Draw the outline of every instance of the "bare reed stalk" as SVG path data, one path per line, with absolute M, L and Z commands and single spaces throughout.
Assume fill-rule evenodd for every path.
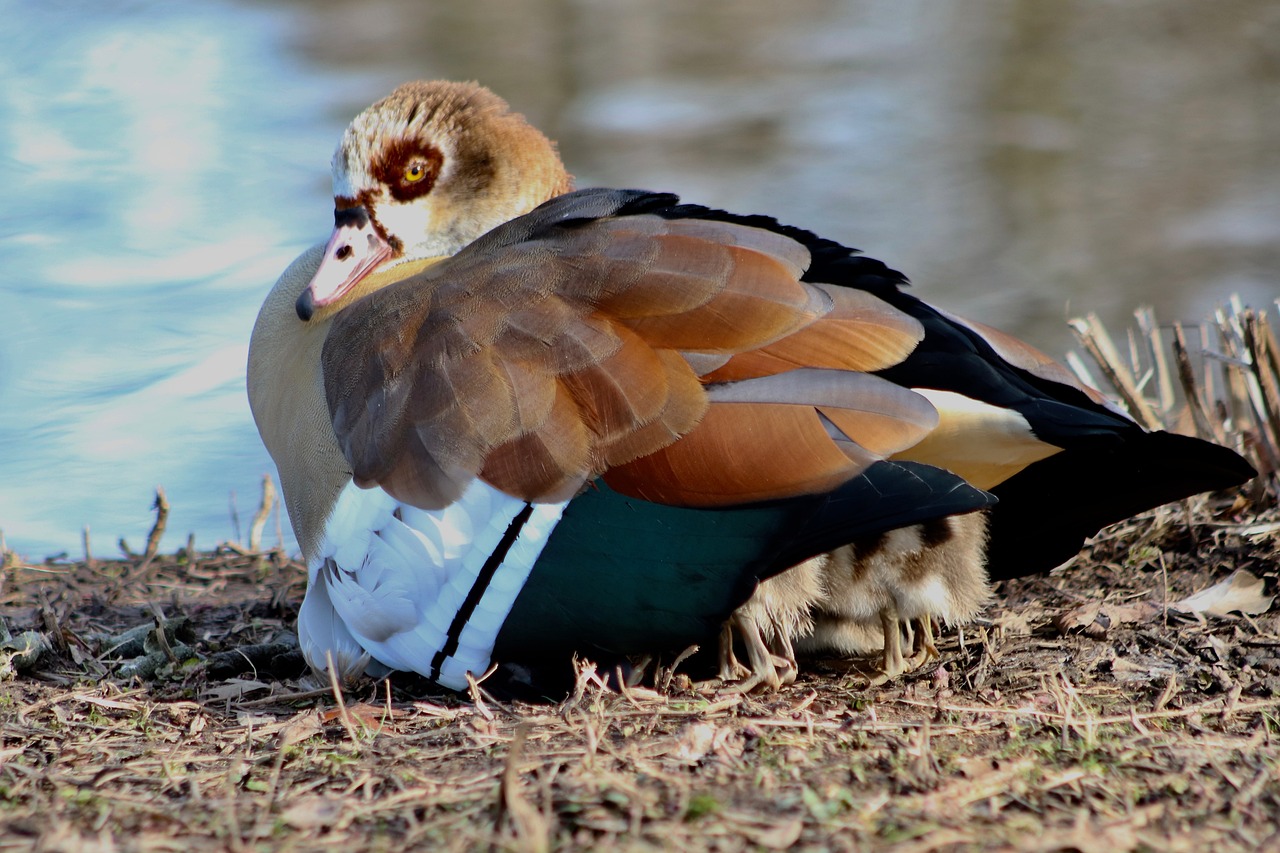
M 524 756 L 526 740 L 531 725 L 527 720 L 518 723 L 513 734 L 500 780 L 498 819 L 497 831 L 501 832 L 501 821 L 504 816 L 510 818 L 517 843 L 517 849 L 528 851 L 545 851 L 550 849 L 550 828 L 546 819 L 524 796 L 519 773 L 519 766 Z
M 148 562 L 153 559 L 158 551 L 159 545 L 166 528 L 170 507 L 167 497 L 162 487 L 156 486 L 156 497 L 153 506 L 157 513 L 155 522 L 148 536 L 143 556 L 143 563 Z
M 261 503 L 252 520 L 249 531 L 248 547 L 250 551 L 258 553 L 261 549 L 262 534 L 276 500 L 276 492 L 272 478 L 269 474 L 265 474 L 263 478 Z
M 1221 444 L 1241 444 L 1263 475 L 1256 488 L 1275 491 L 1272 474 L 1280 469 L 1280 347 L 1266 313 L 1245 307 L 1237 295 L 1216 310 L 1210 322 L 1189 328 L 1180 323 L 1172 323 L 1172 336 L 1167 336 L 1149 306 L 1134 312 L 1141 334 L 1128 333 L 1128 364 L 1111 341 L 1111 337 L 1094 314 L 1070 321 L 1074 334 L 1134 418 L 1149 429 L 1193 430 L 1198 437 Z M 1079 379 L 1095 387 L 1089 368 L 1077 354 L 1070 352 L 1066 361 Z M 1174 371 L 1186 405 L 1182 415 L 1174 414 Z M 1203 364 L 1196 368 L 1187 338 L 1198 336 Z
M 1186 343 L 1186 336 L 1182 324 L 1174 322 L 1173 350 L 1179 378 L 1195 428 L 1197 436 L 1204 439 L 1221 441 L 1209 419 L 1206 405 L 1197 382 Z
M 84 555 L 85 566 L 91 570 L 97 569 L 97 562 L 92 553 L 91 544 L 90 527 L 85 525 L 82 532 L 82 536 Z
M 1143 306 L 1134 311 L 1143 339 L 1147 342 L 1146 354 L 1152 364 L 1157 384 L 1158 403 L 1161 414 L 1167 416 L 1173 410 L 1175 403 L 1173 385 L 1167 356 L 1166 343 L 1161 329 L 1156 320 L 1154 309 L 1149 306 Z
M 1130 371 L 1123 363 L 1111 339 L 1096 314 L 1091 313 L 1085 317 L 1072 319 L 1069 324 L 1080 343 L 1093 358 L 1109 381 L 1118 392 L 1131 415 L 1147 429 L 1159 429 L 1161 425 L 1160 419 L 1141 394 Z

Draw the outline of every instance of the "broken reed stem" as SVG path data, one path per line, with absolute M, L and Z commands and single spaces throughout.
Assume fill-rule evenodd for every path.
M 1204 379 L 1202 388 L 1201 399 L 1204 404 L 1206 413 L 1210 412 L 1210 402 L 1218 398 L 1215 366 L 1207 359 L 1202 359 L 1202 367 Z M 1211 351 L 1210 331 L 1206 322 L 1197 326 L 1200 336 L 1200 350 L 1202 354 Z M 1216 428 L 1213 433 L 1219 437 L 1220 442 L 1225 439 L 1220 429 Z
M 1222 438 L 1217 433 L 1210 421 L 1195 376 L 1186 344 L 1185 332 L 1181 323 L 1175 322 L 1173 326 L 1174 333 L 1173 346 L 1175 361 L 1179 376 L 1198 437 L 1222 443 Z
M 168 660 L 176 665 L 180 661 L 174 652 L 166 634 L 166 620 L 160 607 L 153 602 L 149 602 L 155 625 L 155 633 L 157 643 Z
M 1275 470 L 1280 459 L 1277 449 L 1278 436 L 1263 387 L 1265 368 L 1261 366 L 1259 356 L 1248 343 L 1243 316 L 1246 310 L 1235 304 L 1236 313 L 1229 314 L 1220 309 L 1215 315 L 1227 362 L 1233 394 L 1239 395 L 1238 406 L 1242 412 L 1248 412 L 1252 430 L 1241 429 L 1265 469 Z
M 1280 435 L 1280 381 L 1275 373 L 1270 369 L 1275 360 L 1274 350 L 1275 340 L 1264 317 L 1251 310 L 1246 310 L 1242 316 L 1242 329 L 1244 342 L 1249 358 L 1251 372 L 1258 384 L 1262 406 L 1263 421 L 1273 442 Z
M 252 520 L 249 531 L 248 547 L 250 551 L 257 552 L 261 550 L 261 544 L 262 534 L 276 500 L 276 494 L 273 480 L 269 474 L 265 474 L 263 478 L 261 503 Z
M 1235 335 L 1232 320 L 1219 311 L 1215 315 L 1215 323 L 1218 331 L 1219 343 L 1225 357 L 1235 359 L 1225 363 L 1225 390 L 1229 416 L 1236 432 L 1244 432 L 1250 423 L 1256 420 L 1253 416 L 1253 407 L 1250 397 L 1249 383 L 1246 372 L 1241 368 L 1243 357 L 1234 343 Z
M 330 685 L 330 691 L 335 700 L 338 711 L 338 716 L 350 740 L 352 751 L 356 753 L 360 753 L 360 745 L 352 718 L 346 706 L 341 686 L 338 680 L 334 658 L 331 651 L 326 651 L 326 667 Z
M 149 562 L 158 552 L 159 545 L 166 528 L 170 506 L 162 486 L 157 486 L 155 502 L 153 506 L 157 513 L 156 520 L 149 534 L 143 556 L 143 562 Z
M 1096 314 L 1091 313 L 1085 317 L 1072 319 L 1069 324 L 1081 345 L 1088 351 L 1120 396 L 1131 415 L 1148 429 L 1160 429 L 1162 425 L 1159 418 L 1140 393 L 1129 370 L 1125 367 L 1112 341 Z
M 1173 410 L 1175 403 L 1173 386 L 1163 333 L 1155 318 L 1154 309 L 1149 306 L 1142 306 L 1134 312 L 1141 334 L 1147 345 L 1147 356 L 1151 361 L 1155 373 L 1160 411 L 1166 415 Z
M 97 568 L 97 560 L 92 556 L 90 527 L 85 525 L 82 531 L 82 537 L 85 567 L 92 571 Z

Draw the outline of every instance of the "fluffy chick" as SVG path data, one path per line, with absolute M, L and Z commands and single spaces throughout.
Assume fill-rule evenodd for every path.
M 803 653 L 861 654 L 883 648 L 882 672 L 870 682 L 878 685 L 937 656 L 933 632 L 933 618 L 948 624 L 959 624 L 975 616 L 991 595 L 985 567 L 986 514 L 974 513 L 939 519 L 889 532 L 818 557 L 824 592 L 812 612 L 813 630 L 796 637 L 795 647 Z M 904 654 L 904 634 L 906 645 L 918 647 L 910 658 Z

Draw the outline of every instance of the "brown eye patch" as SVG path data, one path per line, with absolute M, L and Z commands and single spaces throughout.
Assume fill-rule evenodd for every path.
M 443 156 L 439 150 L 432 146 L 409 140 L 395 140 L 387 144 L 373 165 L 373 176 L 390 190 L 391 195 L 398 201 L 409 201 L 426 194 L 433 188 L 443 163 Z

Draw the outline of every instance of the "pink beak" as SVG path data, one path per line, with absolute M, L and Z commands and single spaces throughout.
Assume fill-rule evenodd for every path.
M 296 310 L 301 320 L 308 321 L 317 309 L 338 299 L 391 255 L 393 250 L 378 232 L 364 206 L 335 210 L 335 228 L 325 248 L 321 263 L 309 284 L 296 301 Z

